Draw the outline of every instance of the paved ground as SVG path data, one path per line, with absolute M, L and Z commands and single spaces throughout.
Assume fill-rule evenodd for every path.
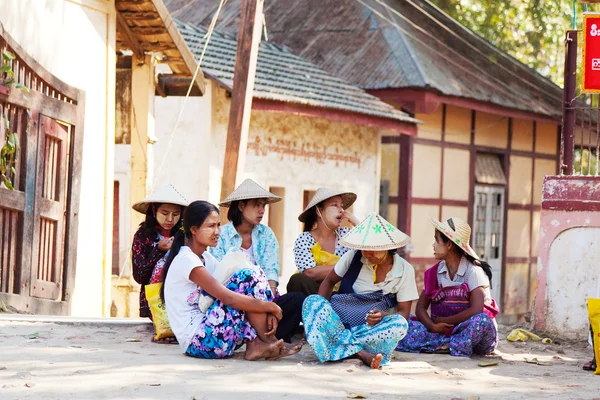
M 320 365 L 308 345 L 296 356 L 274 362 L 248 362 L 236 359 L 218 360 L 198 360 L 180 355 L 177 346 L 150 343 L 150 326 L 138 322 L 126 324 L 109 324 L 102 322 L 41 322 L 13 321 L 5 314 L 0 316 L 0 399 L 186 399 L 345 399 L 359 393 L 369 399 L 582 399 L 600 399 L 600 377 L 581 370 L 582 364 L 590 358 L 590 350 L 580 343 L 564 343 L 548 345 L 537 343 L 512 343 L 502 340 L 499 347 L 503 357 L 465 359 L 439 355 L 418 355 L 397 353 L 391 367 L 377 371 L 367 369 L 354 360 Z M 479 367 L 480 362 L 498 361 L 498 366 Z M 544 365 L 527 363 L 524 359 L 535 357 Z

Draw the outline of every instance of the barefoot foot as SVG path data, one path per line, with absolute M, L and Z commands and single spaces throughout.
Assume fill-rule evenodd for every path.
M 373 369 L 379 369 L 381 363 L 383 358 L 382 354 L 378 353 L 379 354 L 373 354 L 368 352 L 364 350 L 363 350 L 358 353 L 357 354 L 358 358 L 366 365 Z
M 277 342 L 266 343 L 258 338 L 246 344 L 246 352 L 244 358 L 249 361 L 254 361 L 258 360 L 262 358 L 267 358 L 278 357 L 282 350 L 283 346 L 283 340 L 275 341 Z
M 268 361 L 273 361 L 279 358 L 293 355 L 299 352 L 302 348 L 305 343 L 304 341 L 301 341 L 296 344 L 292 344 L 284 343 L 282 348 L 280 352 L 277 356 L 273 357 L 267 358 Z

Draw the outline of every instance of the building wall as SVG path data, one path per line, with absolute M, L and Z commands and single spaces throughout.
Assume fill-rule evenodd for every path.
M 587 339 L 589 332 L 589 319 L 587 309 L 587 299 L 600 297 L 600 276 L 597 271 L 600 260 L 600 250 L 597 245 L 600 238 L 600 180 L 596 177 L 551 176 L 546 178 L 544 184 L 539 236 L 539 255 L 537 267 L 538 284 L 534 306 L 534 320 L 535 328 L 573 339 Z
M 503 259 L 504 276 L 494 276 L 494 281 L 503 281 L 502 311 L 507 314 L 521 315 L 529 311 L 535 290 L 537 249 L 542 182 L 545 175 L 554 174 L 558 165 L 556 160 L 558 131 L 557 125 L 546 122 L 520 119 L 476 111 L 447 104 L 438 106 L 432 113 L 415 115 L 423 124 L 418 126 L 417 137 L 410 139 L 410 151 L 397 140 L 383 138 L 382 153 L 382 179 L 398 179 L 399 183 L 390 186 L 389 214 L 398 215 L 398 226 L 404 225 L 412 238 L 410 259 L 418 272 L 417 279 L 420 285 L 423 271 L 436 262 L 432 256 L 433 228 L 426 217 L 445 219 L 459 216 L 473 226 L 473 214 L 476 154 L 494 154 L 498 156 L 508 182 L 505 191 L 505 251 Z M 403 167 L 399 168 L 399 175 L 388 165 L 392 163 L 403 166 L 402 157 L 409 157 L 410 171 L 402 174 Z M 402 196 L 408 196 L 407 206 L 402 205 Z M 407 181 L 402 194 L 403 179 Z M 408 207 L 403 214 L 402 207 Z
M 64 1 L 52 0 L 0 0 L 0 21 L 12 37 L 35 59 L 50 72 L 68 84 L 85 91 L 85 117 L 79 223 L 78 252 L 75 287 L 72 299 L 71 315 L 101 316 L 106 311 L 110 289 L 110 271 L 111 265 L 114 138 L 115 47 L 115 15 L 113 2 L 97 0 Z

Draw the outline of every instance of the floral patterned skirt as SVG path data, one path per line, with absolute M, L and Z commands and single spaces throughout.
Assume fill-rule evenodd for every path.
M 257 333 L 248 321 L 244 312 L 226 305 L 217 299 L 208 309 L 198 330 L 186 351 L 186 355 L 202 358 L 221 358 L 233 355 L 234 351 L 247 342 L 253 340 L 257 337 Z M 242 269 L 233 274 L 226 284 L 226 288 L 237 293 L 252 297 L 259 300 L 272 301 L 273 297 L 267 280 L 264 274 L 247 269 Z
M 434 351 L 443 345 L 449 344 L 450 355 L 457 356 L 469 357 L 473 354 L 485 355 L 492 353 L 495 349 L 498 342 L 497 330 L 493 320 L 486 313 L 480 313 L 457 325 L 452 331 L 452 335 L 448 337 L 444 334 L 433 333 L 428 331 L 426 327 L 419 321 L 411 320 L 410 319 L 408 333 L 398 344 L 395 350 L 406 352 L 416 353 L 423 352 L 430 352 Z
M 373 354 L 381 353 L 383 357 L 382 365 L 389 362 L 391 354 L 400 339 L 404 337 L 409 326 L 406 321 L 401 315 L 389 315 L 385 317 L 375 326 L 370 326 L 365 323 L 347 330 L 329 302 L 323 296 L 311 295 L 303 303 L 303 320 L 307 341 L 315 352 L 320 362 L 340 360 L 353 355 L 364 349 Z

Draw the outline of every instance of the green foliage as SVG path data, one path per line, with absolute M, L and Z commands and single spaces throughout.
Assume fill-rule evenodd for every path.
M 10 131 L 10 125 L 8 117 L 5 113 L 0 120 L 0 137 L 5 137 L 5 142 L 0 151 L 0 183 L 4 183 L 7 188 L 13 190 L 13 183 L 16 172 L 15 165 L 16 167 L 16 155 L 20 148 L 19 143 L 19 138 L 18 134 Z
M 574 154 L 574 175 L 599 175 L 597 172 L 597 165 L 596 154 L 595 150 L 592 150 L 591 155 L 588 149 L 576 148 Z
M 565 31 L 572 28 L 573 2 L 569 0 L 507 0 L 503 1 L 493 0 L 431 0 L 439 7 L 462 24 L 488 40 L 496 46 L 550 79 L 562 87 L 563 80 L 564 56 L 564 44 Z M 584 9 L 580 1 L 576 1 L 577 23 L 580 28 Z M 589 11 L 598 11 L 591 6 Z

